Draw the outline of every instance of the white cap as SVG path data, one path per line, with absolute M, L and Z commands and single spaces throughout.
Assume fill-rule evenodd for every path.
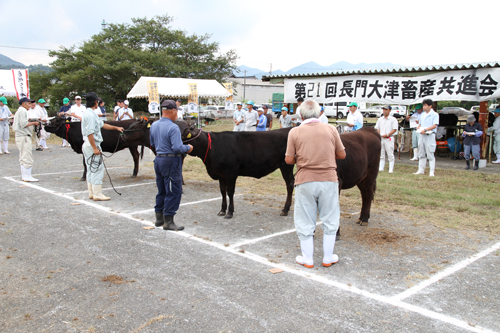
M 76 99 L 80 99 L 81 101 L 81 96 L 76 95 L 78 96 L 75 97 L 75 101 Z
M 129 105 L 129 101 L 127 100 L 125 100 L 124 103 L 125 105 Z
M 259 107 L 257 110 L 257 111 L 261 111 L 264 112 L 263 108 Z

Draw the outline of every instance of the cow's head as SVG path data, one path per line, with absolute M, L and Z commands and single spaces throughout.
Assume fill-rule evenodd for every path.
M 196 127 L 194 123 L 189 123 L 183 120 L 176 120 L 175 123 L 179 128 L 181 133 L 181 137 L 183 141 L 189 140 L 190 139 L 196 136 L 199 132 L 200 131 L 196 129 Z
M 156 120 L 152 119 L 149 119 L 145 117 L 141 117 L 141 118 L 132 123 L 128 128 L 124 129 L 123 133 L 122 134 L 122 138 L 126 141 L 133 141 L 137 139 L 141 139 L 144 134 L 148 135 L 149 137 L 149 129 L 154 121 Z
M 57 129 L 67 122 L 69 122 L 70 121 L 60 117 L 55 117 L 45 124 L 44 128 L 45 128 L 47 132 L 54 133 L 55 133 Z

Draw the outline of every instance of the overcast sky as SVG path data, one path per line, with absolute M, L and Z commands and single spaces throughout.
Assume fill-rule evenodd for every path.
M 499 25 L 497 17 L 500 7 L 500 0 L 476 0 L 472 2 L 436 0 L 403 1 L 373 0 L 329 1 L 261 0 L 244 1 L 214 0 L 142 0 L 138 1 L 122 0 L 79 1 L 67 0 L 25 0 L 21 2 L 10 0 L 0 0 L 2 10 L 0 48 L 0 53 L 25 64 L 48 64 L 52 61 L 45 51 L 8 48 L 2 46 L 50 49 L 56 49 L 61 45 L 67 46 L 78 45 L 100 31 L 102 19 L 110 23 L 131 23 L 131 17 L 150 17 L 165 14 L 175 17 L 171 27 L 198 34 L 212 34 L 211 40 L 219 43 L 221 51 L 235 49 L 239 57 L 237 64 L 258 68 L 268 71 L 271 63 L 273 69 L 286 70 L 311 60 L 321 65 L 328 65 L 340 61 L 355 63 L 383 63 L 387 62 L 409 66 L 496 61 L 500 61 L 500 44 L 497 40 Z

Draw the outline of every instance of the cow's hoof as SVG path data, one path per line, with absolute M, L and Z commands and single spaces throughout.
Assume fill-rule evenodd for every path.
M 221 216 L 226 216 L 226 212 L 222 210 L 216 215 Z
M 368 221 L 363 221 L 359 220 L 357 223 L 361 226 L 367 226 L 368 225 Z
M 86 177 L 83 177 L 79 180 L 82 181 L 86 181 Z
M 131 178 L 137 178 L 137 175 L 132 175 Z
M 336 235 L 336 241 L 339 241 L 340 240 L 340 236 L 338 235 Z
M 227 216 L 226 214 L 224 218 L 226 219 L 230 219 L 234 216 L 231 214 L 227 214 Z
M 288 216 L 288 212 L 284 211 L 282 211 L 280 215 L 281 216 Z

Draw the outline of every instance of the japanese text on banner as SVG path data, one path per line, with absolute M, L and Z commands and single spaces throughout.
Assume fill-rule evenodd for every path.
M 30 97 L 29 91 L 29 87 L 28 70 L 24 69 L 13 69 L 12 71 L 15 89 L 16 90 L 17 98 L 20 99 L 25 97 L 28 98 Z
M 148 92 L 149 98 L 149 103 L 155 102 L 159 104 L 160 100 L 158 89 L 158 84 L 156 80 L 154 81 L 147 81 Z
M 198 104 L 198 97 L 197 84 L 195 83 L 188 83 L 189 88 L 189 92 L 188 103 L 194 103 Z
M 233 101 L 233 87 L 232 82 L 228 82 L 223 84 L 225 88 L 231 95 L 226 98 L 226 101 Z
M 327 103 L 341 101 L 348 101 L 399 104 L 406 105 L 420 103 L 424 98 L 429 98 L 435 101 L 448 100 L 477 101 L 484 101 L 500 98 L 500 68 L 489 68 L 485 69 L 465 70 L 441 72 L 424 76 L 406 77 L 401 77 L 377 75 L 361 75 L 339 76 L 305 79 L 285 79 L 285 103 L 294 103 L 299 97 L 315 100 L 320 103 Z

